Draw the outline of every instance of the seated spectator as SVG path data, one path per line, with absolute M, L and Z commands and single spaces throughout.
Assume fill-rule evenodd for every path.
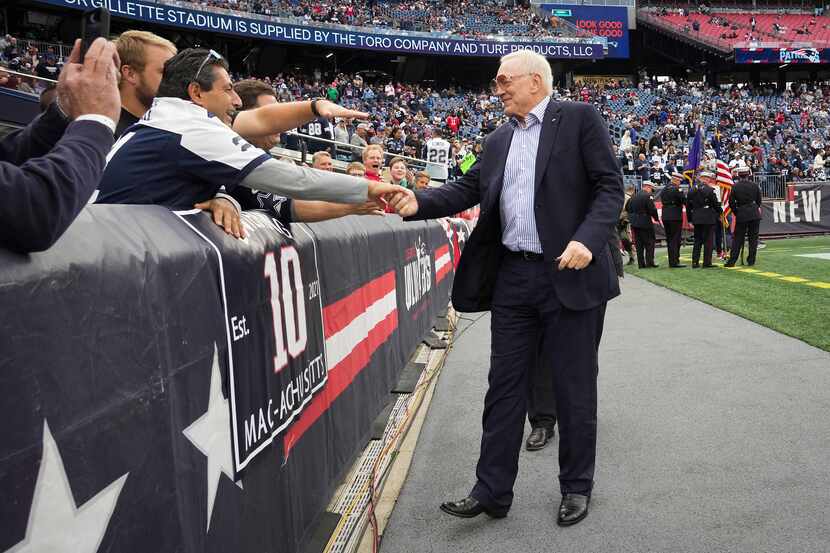
M 60 68 L 54 55 L 47 55 L 44 60 L 40 61 L 37 65 L 36 69 L 36 73 L 39 77 L 53 80 L 57 80 L 60 72 Z
M 99 37 L 87 50 L 83 64 L 80 63 L 80 40 L 76 41 L 64 70 L 60 76 L 57 91 L 59 103 L 53 103 L 25 129 L 11 133 L 0 140 L 0 194 L 4 200 L 0 204 L 0 247 L 23 253 L 42 251 L 52 246 L 71 224 L 85 205 L 100 179 L 106 156 L 114 141 L 113 134 L 120 104 L 117 89 L 117 53 L 114 45 Z
M 407 188 L 412 188 L 414 184 L 407 181 L 408 168 L 406 162 L 402 157 L 394 157 L 389 163 L 390 181 L 394 184 Z
M 415 189 L 420 190 L 424 189 L 428 187 L 431 179 L 428 173 L 424 171 L 421 171 L 415 174 Z
M 217 52 L 200 49 L 186 49 L 167 61 L 153 108 L 118 142 L 100 183 L 98 203 L 158 204 L 174 209 L 189 209 L 212 198 L 224 188 L 229 192 L 240 186 L 299 199 L 336 201 L 361 204 L 399 188 L 381 183 L 371 183 L 343 175 L 297 167 L 277 162 L 262 150 L 251 145 L 243 137 L 264 137 L 295 127 L 318 116 L 367 117 L 364 113 L 352 111 L 323 100 L 268 105 L 235 114 L 242 102 L 232 86 L 227 63 Z M 153 178 L 147 179 L 148 168 L 152 168 Z
M 365 167 L 365 178 L 372 181 L 380 181 L 384 158 L 384 152 L 382 147 L 376 144 L 372 144 L 364 148 L 362 153 L 363 163 Z
M 351 138 L 350 143 L 353 147 L 352 152 L 352 156 L 355 161 L 363 159 L 363 151 L 368 144 L 367 139 L 369 126 L 364 123 L 358 125 L 354 133 Z
M 354 161 L 348 164 L 346 168 L 346 174 L 351 176 L 360 177 L 365 177 L 365 167 L 362 163 Z
M 152 33 L 144 31 L 130 30 L 121 34 L 115 42 L 121 62 L 119 87 L 122 109 L 116 132 L 116 139 L 122 135 L 125 130 L 137 122 L 151 106 L 157 94 L 166 61 L 177 53 L 177 49 L 173 43 Z
M 324 171 L 333 171 L 333 161 L 331 155 L 328 151 L 318 151 L 313 154 L 312 159 L 312 168 Z

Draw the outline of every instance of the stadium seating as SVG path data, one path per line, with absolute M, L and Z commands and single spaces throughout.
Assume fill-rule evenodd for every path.
M 820 46 L 830 43 L 830 16 L 816 16 L 809 14 L 787 14 L 745 11 L 738 12 L 728 11 L 719 11 L 715 13 L 681 13 L 677 10 L 662 10 L 651 8 L 640 11 L 641 17 L 656 18 L 666 26 L 690 38 L 697 38 L 703 42 L 722 44 L 730 49 L 748 41 L 769 42 L 810 42 Z M 755 28 L 753 32 L 752 23 L 755 18 Z
M 551 28 L 549 22 L 536 15 L 533 9 L 520 6 L 507 6 L 500 2 L 476 0 L 462 4 L 447 4 L 421 0 L 378 2 L 338 2 L 302 0 L 186 0 L 203 9 L 219 8 L 284 18 L 367 27 L 391 28 L 444 33 L 470 37 L 489 35 L 531 36 L 535 37 L 554 36 L 584 36 L 570 25 L 557 25 L 555 30 Z

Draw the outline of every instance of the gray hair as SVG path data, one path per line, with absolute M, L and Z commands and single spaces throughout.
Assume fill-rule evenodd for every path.
M 543 87 L 548 95 L 552 94 L 553 90 L 553 79 L 551 67 L 549 63 L 545 57 L 531 50 L 525 49 L 520 49 L 504 56 L 500 60 L 501 64 L 511 61 L 517 62 L 523 73 L 536 74 L 541 77 Z

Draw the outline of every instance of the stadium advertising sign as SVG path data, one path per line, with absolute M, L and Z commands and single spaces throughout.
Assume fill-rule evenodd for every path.
M 446 304 L 453 269 L 451 243 L 437 225 L 407 224 L 396 236 L 391 233 L 375 234 L 371 245 L 362 243 L 365 226 L 376 222 L 340 220 L 329 226 L 332 235 L 346 236 L 377 255 L 358 267 L 351 262 L 339 241 L 332 246 L 315 238 L 326 225 L 292 225 L 290 231 L 264 212 L 250 211 L 241 215 L 249 237 L 232 249 L 220 228 L 200 212 L 177 212 L 178 217 L 217 252 L 228 351 L 229 395 L 234 470 L 241 471 L 261 453 L 280 443 L 285 457 L 329 407 L 375 358 L 384 367 L 404 366 L 405 355 L 431 325 L 434 314 Z M 396 347 L 398 340 L 408 342 Z
M 250 38 L 324 46 L 416 54 L 428 54 L 464 56 L 499 57 L 520 49 L 529 49 L 550 58 L 575 59 L 592 59 L 605 57 L 602 45 L 585 43 L 528 41 L 502 41 L 482 39 L 470 40 L 436 37 L 425 34 L 409 35 L 358 31 L 345 28 L 317 27 L 308 24 L 294 25 L 272 20 L 242 17 L 228 13 L 205 12 L 147 1 L 129 0 L 36 0 L 41 3 L 84 10 L 104 6 L 108 7 L 114 16 L 137 20 L 153 24 L 170 25 L 203 31 L 226 33 Z
M 760 229 L 762 235 L 793 233 L 823 233 L 830 232 L 830 183 L 817 183 L 809 185 L 800 185 L 791 201 L 780 200 L 766 201 L 762 203 L 762 218 Z
M 743 64 L 819 64 L 830 63 L 830 49 L 823 48 L 803 47 L 798 48 L 735 48 L 735 57 L 736 63 Z
M 607 58 L 629 58 L 629 40 L 627 7 L 596 6 L 559 4 L 543 4 L 539 7 L 549 16 L 559 17 L 573 24 L 578 28 L 594 35 L 607 38 L 608 42 Z

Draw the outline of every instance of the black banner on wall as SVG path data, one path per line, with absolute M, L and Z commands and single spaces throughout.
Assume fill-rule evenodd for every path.
M 202 213 L 174 215 L 158 207 L 90 206 L 50 251 L 23 257 L 0 250 L 0 378 L 3 388 L 0 404 L 0 551 L 39 550 L 146 552 L 295 552 L 359 450 L 409 355 L 448 300 L 454 253 L 445 228 L 435 223 L 402 223 L 397 216 L 350 218 L 284 229 L 264 214 L 245 213 L 246 241 L 229 238 Z
M 762 202 L 762 218 L 760 230 L 761 235 L 796 233 L 811 233 L 830 232 L 830 184 L 826 183 L 796 185 L 793 201 L 778 200 Z

